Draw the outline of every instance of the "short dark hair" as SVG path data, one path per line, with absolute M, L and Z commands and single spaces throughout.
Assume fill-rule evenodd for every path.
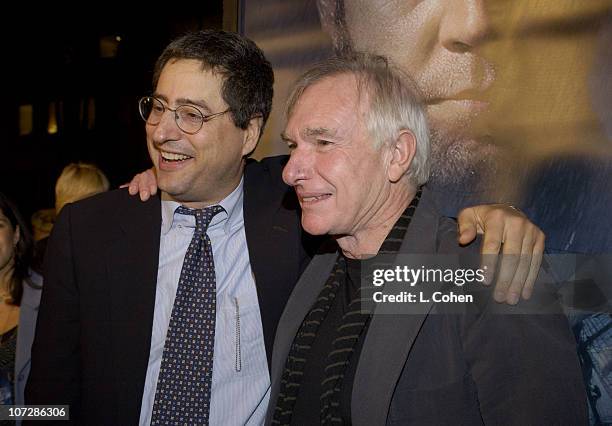
M 162 69 L 170 60 L 187 59 L 194 59 L 202 62 L 202 70 L 210 70 L 223 76 L 222 97 L 229 106 L 234 124 L 241 129 L 247 129 L 250 119 L 261 116 L 263 122 L 260 136 L 271 111 L 274 79 L 272 67 L 259 47 L 252 41 L 238 34 L 220 30 L 202 30 L 195 32 L 190 32 L 172 41 L 164 50 L 156 62 L 153 77 L 153 87 L 156 88 Z
M 24 281 L 28 280 L 30 275 L 29 268 L 32 259 L 33 243 L 32 237 L 28 226 L 16 207 L 10 199 L 0 192 L 0 211 L 9 221 L 13 231 L 19 226 L 20 238 L 15 247 L 14 252 L 14 263 L 13 270 L 10 276 L 9 289 L 11 297 L 11 303 L 15 305 L 20 305 L 21 299 L 23 292 L 23 285 Z

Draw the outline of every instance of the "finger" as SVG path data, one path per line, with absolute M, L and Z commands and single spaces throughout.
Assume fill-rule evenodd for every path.
M 142 173 L 137 173 L 131 180 L 127 185 L 128 185 L 128 191 L 130 195 L 135 195 L 139 193 L 140 191 L 140 182 L 142 179 Z
M 141 201 L 147 201 L 150 197 L 150 193 L 148 189 L 141 189 L 139 192 L 140 197 Z
M 481 248 L 481 267 L 485 273 L 485 285 L 489 285 L 492 283 L 498 263 L 500 258 L 499 253 L 502 247 L 503 235 L 503 225 L 504 221 L 499 218 L 499 215 L 493 212 L 487 219 L 484 226 L 485 231 Z
M 138 194 L 138 185 L 134 178 L 129 184 L 128 190 L 130 195 L 134 195 Z
M 539 231 L 537 235 L 533 250 L 533 254 L 529 274 L 526 280 L 525 285 L 522 292 L 522 297 L 526 300 L 530 298 L 533 293 L 535 287 L 535 283 L 539 272 L 543 256 L 545 244 L 545 235 L 543 232 Z
M 457 218 L 458 226 L 458 241 L 461 245 L 465 245 L 470 243 L 476 238 L 478 230 L 477 220 L 472 208 L 462 209 Z
M 531 229 L 528 229 L 523 240 L 520 254 L 516 255 L 511 254 L 508 256 L 516 256 L 517 265 L 516 270 L 512 279 L 505 299 L 508 304 L 514 305 L 518 303 L 530 271 L 530 267 L 532 263 L 532 255 L 536 238 L 536 228 L 532 226 Z
M 151 168 L 141 173 L 141 178 L 138 179 L 142 182 L 140 186 L 144 191 L 140 191 L 142 192 L 147 191 L 147 199 L 149 195 L 155 195 L 157 192 L 157 181 L 154 169 Z
M 524 232 L 516 227 L 511 228 L 513 232 L 506 232 L 501 259 L 499 262 L 499 269 L 497 281 L 495 287 L 494 297 L 496 301 L 503 302 L 506 300 L 509 289 L 518 266 L 519 256 L 522 246 Z

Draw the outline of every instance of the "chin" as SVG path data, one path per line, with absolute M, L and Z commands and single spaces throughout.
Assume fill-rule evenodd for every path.
M 430 181 L 435 184 L 450 185 L 461 187 L 478 187 L 485 181 L 496 173 L 502 152 L 499 147 L 492 143 L 489 138 L 476 139 L 476 138 L 445 137 L 432 130 L 432 141 L 431 172 Z
M 159 190 L 160 190 L 170 195 L 172 195 L 176 193 L 177 192 L 173 186 L 168 182 L 160 175 L 157 175 L 158 182 L 157 183 Z
M 177 201 L 181 201 L 185 196 L 187 191 L 185 191 L 184 185 L 174 182 L 166 181 L 162 178 L 158 180 L 158 189 L 165 193 L 172 199 Z
M 308 233 L 312 235 L 325 235 L 329 233 L 329 227 L 319 219 L 317 218 L 308 218 L 303 215 L 301 221 L 303 229 Z

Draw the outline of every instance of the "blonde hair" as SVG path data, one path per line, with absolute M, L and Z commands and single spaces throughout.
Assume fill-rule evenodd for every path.
M 108 190 L 110 186 L 107 178 L 101 170 L 94 165 L 80 162 L 78 163 L 71 163 L 64 168 L 56 183 L 55 190 L 55 206 L 56 212 L 58 215 L 60 211 L 66 204 L 71 203 Z

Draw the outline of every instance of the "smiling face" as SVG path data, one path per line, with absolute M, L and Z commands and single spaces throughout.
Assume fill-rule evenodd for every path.
M 322 79 L 307 88 L 292 109 L 283 137 L 287 142 L 291 152 L 290 159 L 283 172 L 283 180 L 296 190 L 302 210 L 302 225 L 307 232 L 314 235 L 330 234 L 335 235 L 353 235 L 370 226 L 391 194 L 391 186 L 386 173 L 386 162 L 390 153 L 386 145 L 376 149 L 364 123 L 368 99 L 365 94 L 359 96 L 356 79 L 353 75 L 342 74 Z
M 414 78 L 424 98 L 432 134 L 432 176 L 444 180 L 456 180 L 469 173 L 495 151 L 489 143 L 488 130 L 479 119 L 489 108 L 484 95 L 495 79 L 493 66 L 481 54 L 479 49 L 489 35 L 490 27 L 483 0 L 344 0 L 346 34 L 342 35 L 340 30 L 334 25 L 333 17 L 336 1 L 319 0 L 324 27 L 334 36 L 337 45 L 343 39 L 354 50 L 384 55 Z
M 244 165 L 244 156 L 253 150 L 256 144 L 259 131 L 258 121 L 254 119 L 247 129 L 243 130 L 235 126 L 229 113 L 221 115 L 205 123 L 197 133 L 190 135 L 180 130 L 176 123 L 173 112 L 166 110 L 158 125 L 146 124 L 147 142 L 149 153 L 156 170 L 158 185 L 162 192 L 162 199 L 173 200 L 191 207 L 201 207 L 219 202 L 235 189 L 241 178 Z M 221 75 L 210 70 L 203 70 L 200 61 L 188 59 L 170 60 L 163 68 L 158 81 L 154 96 L 162 101 L 166 107 L 174 109 L 181 105 L 193 105 L 206 115 L 224 111 L 229 108 L 221 94 L 223 79 Z
M 15 250 L 15 247 L 18 242 L 20 237 L 19 232 L 19 227 L 14 227 L 7 217 L 0 210 L 0 278 L 11 271 L 13 266 Z

